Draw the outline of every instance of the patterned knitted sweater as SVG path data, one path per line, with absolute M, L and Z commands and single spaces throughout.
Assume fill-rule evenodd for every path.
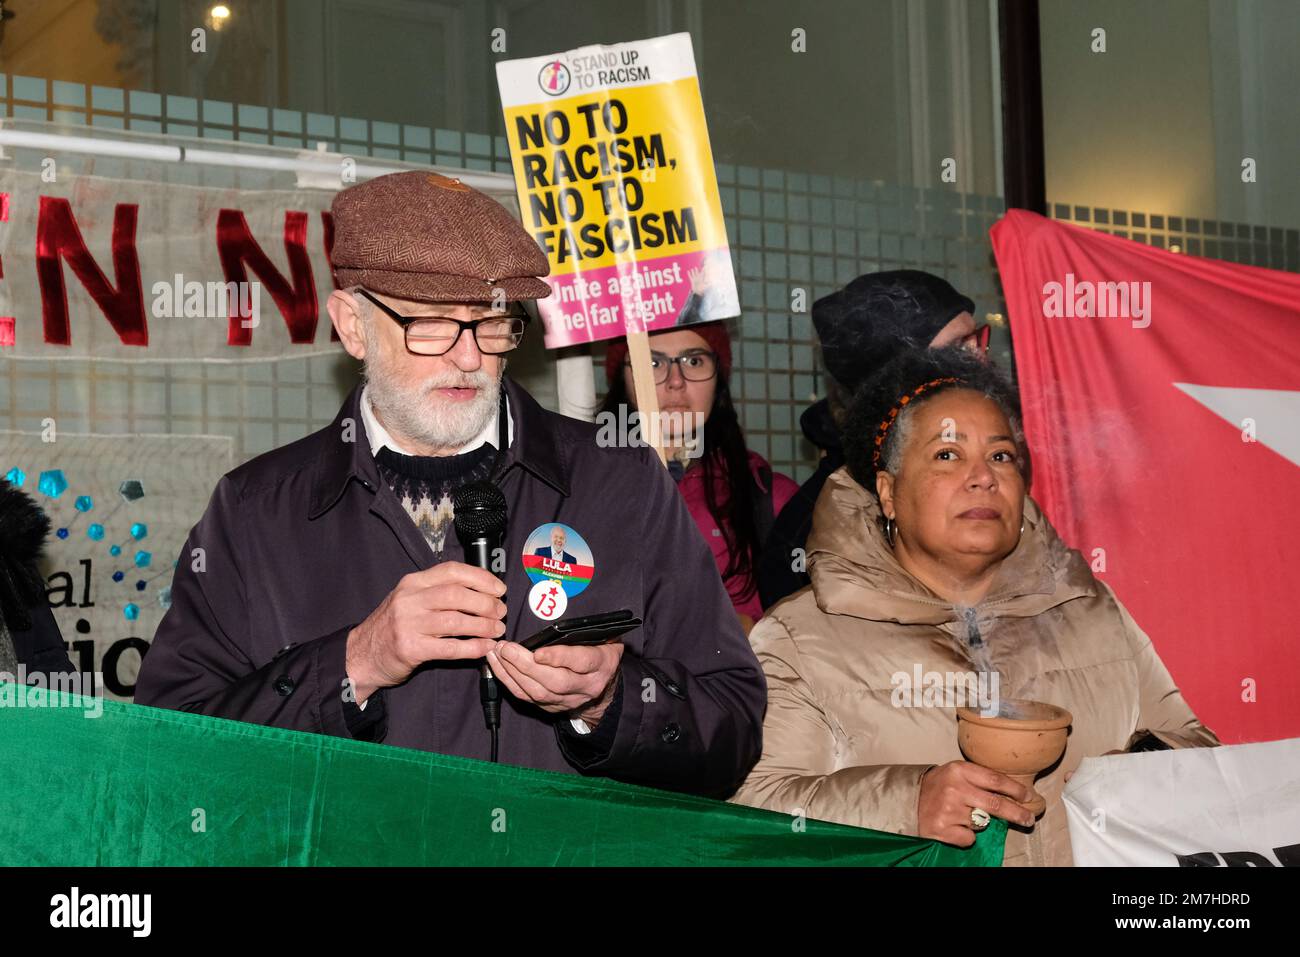
M 397 496 L 436 556 L 441 556 L 447 535 L 453 528 L 454 511 L 451 497 L 462 484 L 489 478 L 495 449 L 486 443 L 476 450 L 458 455 L 439 457 L 416 457 L 398 453 L 385 446 L 376 454 L 376 461 L 381 477 Z

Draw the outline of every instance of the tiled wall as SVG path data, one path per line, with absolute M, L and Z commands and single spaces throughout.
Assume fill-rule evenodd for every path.
M 1114 235 L 1180 253 L 1287 271 L 1300 271 L 1300 230 L 1204 219 L 1185 216 L 1100 208 L 1062 203 L 1051 203 L 1050 213 L 1053 218 L 1096 229 Z
M 47 417 L 54 419 L 60 432 L 114 435 L 159 434 L 233 436 L 236 463 L 289 442 L 331 423 L 350 384 L 352 360 L 345 357 L 319 356 L 311 358 L 239 363 L 135 363 L 82 360 L 39 361 L 0 360 L 0 430 L 40 432 Z
M 1004 209 L 1001 198 L 719 163 L 718 178 L 739 283 L 743 316 L 735 322 L 733 387 L 750 445 L 799 481 L 815 468 L 815 450 L 799 435 L 798 415 L 824 387 L 808 308 L 814 300 L 865 271 L 916 267 L 943 275 L 977 302 L 977 319 L 994 315 L 993 358 L 1009 367 L 1012 357 L 991 253 L 987 231 Z M 239 461 L 329 423 L 352 377 L 352 366 L 346 358 L 320 357 L 262 363 L 139 365 L 104 362 L 0 362 L 0 428 L 36 430 L 51 412 L 70 431 L 233 434 Z M 371 121 L 0 75 L 0 111 L 20 119 L 304 148 L 323 140 L 330 151 L 479 170 L 510 171 L 504 138 Z M 1293 270 L 1300 268 L 1300 236 L 1294 231 L 1165 215 L 1053 204 L 1052 216 L 1186 253 Z M 190 176 L 207 185 L 269 186 L 265 174 L 192 168 L 178 163 L 167 178 Z M 130 175 L 128 162 L 95 161 L 99 175 Z M 595 350 L 597 389 L 603 391 L 602 351 Z M 804 290 L 804 310 L 790 307 L 796 290 Z

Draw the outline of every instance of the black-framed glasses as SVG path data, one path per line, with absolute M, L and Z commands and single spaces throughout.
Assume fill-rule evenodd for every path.
M 652 351 L 651 360 L 653 380 L 656 385 L 661 385 L 667 382 L 670 376 L 672 367 L 676 365 L 680 368 L 683 379 L 687 381 L 708 381 L 717 374 L 717 359 L 715 353 L 701 350 L 688 352 L 678 356 L 672 357 Z
M 464 321 L 447 317 L 403 316 L 363 288 L 357 292 L 403 327 L 406 349 L 413 354 L 431 356 L 445 355 L 454 348 L 462 332 L 469 330 L 479 350 L 485 354 L 501 354 L 514 350 L 521 342 L 528 323 L 527 314 L 513 313 L 489 316 L 474 320 Z

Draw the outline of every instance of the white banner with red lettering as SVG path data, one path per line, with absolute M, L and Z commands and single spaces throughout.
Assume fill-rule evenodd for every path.
M 61 175 L 52 183 L 35 173 L 0 171 L 0 354 L 16 358 L 94 358 L 133 361 L 203 360 L 220 361 L 297 357 L 338 350 L 324 305 L 333 285 L 329 262 L 333 233 L 329 208 L 336 193 L 329 190 L 244 190 Z M 513 199 L 503 192 L 506 206 L 514 211 Z
M 332 286 L 327 257 L 332 234 L 328 209 L 334 193 L 321 191 L 257 192 L 116 180 L 90 176 L 63 177 L 48 184 L 36 173 L 0 173 L 0 266 L 0 346 L 14 358 L 95 358 L 116 360 L 263 359 L 330 349 L 331 328 L 323 307 Z

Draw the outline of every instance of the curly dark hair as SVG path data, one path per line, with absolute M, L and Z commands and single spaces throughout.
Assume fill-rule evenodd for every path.
M 881 470 L 896 473 L 915 409 L 936 396 L 953 389 L 968 389 L 982 393 L 994 401 L 1007 417 L 1018 452 L 1018 460 L 1028 488 L 1030 475 L 1029 460 L 1022 427 L 1019 398 L 1014 386 L 996 367 L 959 346 L 936 349 L 912 349 L 901 354 L 883 366 L 865 382 L 854 396 L 843 431 L 843 444 L 850 475 L 865 488 L 876 494 L 876 471 Z M 876 437 L 880 426 L 900 404 L 902 397 L 913 396 L 918 388 L 936 380 L 941 380 L 901 407 L 881 446 L 879 466 L 875 465 Z

